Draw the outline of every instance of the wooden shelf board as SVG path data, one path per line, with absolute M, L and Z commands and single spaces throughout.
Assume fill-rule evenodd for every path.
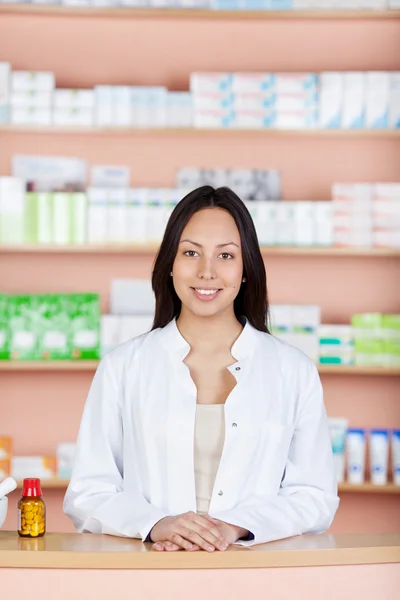
M 41 488 L 44 489 L 66 489 L 69 483 L 69 479 L 63 479 L 54 478 L 50 479 L 41 479 Z M 18 489 L 22 489 L 23 481 L 22 480 L 18 481 L 17 480 Z
M 159 246 L 155 244 L 139 245 L 120 244 L 108 245 L 77 245 L 73 246 L 51 245 L 0 245 L 0 253 L 27 254 L 31 253 L 36 254 L 100 254 L 98 255 L 110 254 L 154 255 L 158 250 Z M 274 246 L 270 247 L 262 246 L 261 251 L 264 256 L 278 255 L 287 256 L 303 256 L 362 257 L 369 258 L 400 257 L 400 249 L 392 248 L 377 248 L 329 247 L 292 247 Z
M 357 485 L 351 484 L 347 482 L 338 485 L 339 492 L 362 493 L 394 494 L 400 494 L 400 486 L 394 485 L 393 483 L 389 483 L 381 486 L 377 485 L 367 482 L 363 484 Z
M 217 128 L 158 128 L 94 127 L 74 127 L 19 125 L 0 125 L 0 134 L 34 134 L 41 135 L 45 134 L 52 135 L 79 135 L 124 136 L 129 135 L 144 136 L 174 136 L 178 135 L 185 136 L 229 136 L 233 137 L 256 136 L 271 138 L 291 138 L 295 137 L 304 138 L 316 137 L 320 138 L 357 139 L 400 139 L 400 129 L 294 129 L 271 129 L 267 128 L 261 129 Z
M 400 368 L 384 367 L 360 366 L 350 366 L 322 365 L 318 365 L 318 370 L 320 374 L 351 375 L 385 376 L 389 375 L 396 376 L 400 376 Z
M 66 360 L 40 361 L 16 361 L 4 360 L 0 362 L 0 371 L 17 371 L 15 372 L 27 371 L 93 371 L 98 367 L 98 360 L 82 360 L 70 361 Z M 362 375 L 385 376 L 389 375 L 396 376 L 400 376 L 400 368 L 351 366 L 322 365 L 318 365 L 318 370 L 320 374 L 351 375 Z
M 82 360 L 70 361 L 66 360 L 38 361 L 16 361 L 4 360 L 0 362 L 0 371 L 13 371 L 17 372 L 26 371 L 41 371 L 45 372 L 50 371 L 94 371 L 98 365 L 98 360 Z
M 369 483 L 359 484 L 361 485 L 354 485 L 346 482 L 338 485 L 339 493 L 362 493 L 393 494 L 400 494 L 400 486 L 397 486 L 392 483 L 388 483 L 387 485 L 380 486 Z M 65 489 L 69 483 L 69 479 L 59 479 L 56 478 L 52 479 L 41 479 L 41 487 L 44 489 Z M 22 488 L 22 481 L 18 481 L 18 488 Z
M 281 11 L 255 10 L 222 10 L 200 9 L 165 9 L 106 7 L 71 7 L 48 5 L 10 4 L 0 5 L 0 13 L 18 15 L 41 15 L 102 18 L 103 17 L 141 19 L 163 19 L 167 18 L 176 19 L 242 20 L 334 20 L 359 20 L 396 19 L 400 18 L 400 10 L 331 10 L 327 9 L 313 10 L 285 10 Z

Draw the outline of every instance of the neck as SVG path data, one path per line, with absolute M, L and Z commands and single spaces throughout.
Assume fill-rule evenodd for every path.
M 229 312 L 216 315 L 203 317 L 193 314 L 182 306 L 181 313 L 177 320 L 177 325 L 181 334 L 190 345 L 192 349 L 208 351 L 227 347 L 231 348 L 243 329 L 243 327 L 236 317 L 233 310 Z

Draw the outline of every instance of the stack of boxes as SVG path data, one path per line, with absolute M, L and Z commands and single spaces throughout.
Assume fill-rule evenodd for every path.
M 50 72 L 37 72 L 15 71 L 11 73 L 11 95 L 10 99 L 11 107 L 11 123 L 17 125 L 31 125 L 48 126 L 52 124 L 52 109 L 53 95 L 55 87 L 55 81 L 54 74 Z
M 352 323 L 355 342 L 355 361 L 357 365 L 364 366 L 375 366 L 400 367 L 400 315 L 383 315 L 379 313 L 368 313 L 352 316 Z
M 53 122 L 54 126 L 89 127 L 94 125 L 94 94 L 93 90 L 88 90 L 60 89 L 54 90 L 53 113 Z
M 99 127 L 134 127 L 141 128 L 192 127 L 192 102 L 191 95 L 187 92 L 169 92 L 165 87 L 159 86 L 96 86 L 94 90 L 94 103 L 95 107 L 94 124 Z
M 400 72 L 388 72 L 374 71 L 372 72 L 324 72 L 320 74 L 319 115 L 319 128 L 348 129 L 373 129 L 398 128 L 400 124 Z
M 324 324 L 319 326 L 319 360 L 320 364 L 331 365 L 353 365 L 355 361 L 354 336 L 353 328 L 349 325 Z
M 191 73 L 190 88 L 193 95 L 194 119 L 194 126 L 201 128 L 219 128 L 230 127 L 250 129 L 269 128 L 312 128 L 316 126 L 318 114 L 318 75 L 310 73 L 301 74 L 245 73 Z
M 99 358 L 100 321 L 100 312 L 99 295 L 94 293 L 85 294 L 54 294 L 32 295 L 0 295 L 0 357 L 4 360 L 54 360 L 95 359 Z
M 10 63 L 0 62 L 0 124 L 9 123 L 10 121 L 10 90 L 11 68 Z
M 5 436 L 1 435 L 0 438 L 0 481 L 2 481 L 7 477 L 8 477 L 11 471 L 12 450 L 13 446 L 12 440 L 9 436 Z
M 320 307 L 312 305 L 286 305 L 272 304 L 270 307 L 270 320 L 271 326 L 270 330 L 273 335 L 286 342 L 300 349 L 312 359 L 316 363 L 318 362 L 319 350 L 318 331 L 320 326 L 321 314 Z
M 0 177 L 0 244 L 22 244 L 25 240 L 25 223 L 24 219 L 25 211 L 25 187 L 24 183 L 21 179 L 13 177 Z
M 193 190 L 201 186 L 208 185 L 217 188 L 226 186 L 230 188 L 244 201 L 268 201 L 281 199 L 281 175 L 277 170 L 271 169 L 267 170 L 255 169 L 227 169 L 217 168 L 207 169 L 195 167 L 187 167 L 178 170 L 176 177 L 176 188 Z
M 400 183 L 396 184 L 392 183 L 381 183 L 373 186 L 372 208 L 373 244 L 376 247 L 387 247 L 400 248 Z
M 334 184 L 332 189 L 333 227 L 333 236 L 334 244 L 338 246 L 344 246 L 400 248 L 400 183 L 381 183 L 373 184 L 361 183 L 359 184 Z
M 127 279 L 120 280 L 112 280 L 111 284 L 110 303 L 111 314 L 102 315 L 101 320 L 101 356 L 104 356 L 108 351 L 132 338 L 147 332 L 151 329 L 153 323 L 155 308 L 155 298 L 149 280 Z
M 284 73 L 234 73 L 232 81 L 234 119 L 233 126 L 239 128 L 260 128 L 267 127 L 281 129 L 291 128 L 296 129 L 313 128 L 317 125 L 318 107 L 318 75 L 311 73 L 300 73 L 296 74 Z
M 334 184 L 332 189 L 333 207 L 333 237 L 335 246 L 343 246 L 368 247 L 372 246 L 372 186 L 369 184 Z

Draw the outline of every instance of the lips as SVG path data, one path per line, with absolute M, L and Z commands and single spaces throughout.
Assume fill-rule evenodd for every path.
M 196 298 L 203 302 L 209 302 L 213 300 L 217 297 L 218 297 L 222 290 L 221 289 L 213 288 L 191 288 Z M 204 292 L 210 292 L 208 293 L 202 293 L 197 290 L 201 290 Z M 209 293 L 212 292 L 214 293 Z

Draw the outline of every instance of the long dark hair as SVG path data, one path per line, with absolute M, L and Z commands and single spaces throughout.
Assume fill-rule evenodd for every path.
M 181 313 L 181 302 L 175 291 L 170 273 L 176 256 L 181 235 L 190 218 L 198 211 L 209 208 L 217 208 L 225 210 L 233 217 L 240 234 L 242 250 L 243 266 L 243 275 L 247 281 L 241 285 L 240 291 L 234 301 L 234 311 L 237 318 L 244 316 L 252 326 L 261 331 L 269 333 L 267 322 L 269 309 L 265 269 L 257 238 L 255 227 L 250 214 L 242 200 L 228 187 L 223 187 L 216 189 L 210 186 L 203 186 L 187 194 L 175 207 L 169 219 L 159 251 L 155 260 L 152 278 L 152 286 L 156 300 L 155 316 L 152 329 L 166 326 L 171 321 Z

